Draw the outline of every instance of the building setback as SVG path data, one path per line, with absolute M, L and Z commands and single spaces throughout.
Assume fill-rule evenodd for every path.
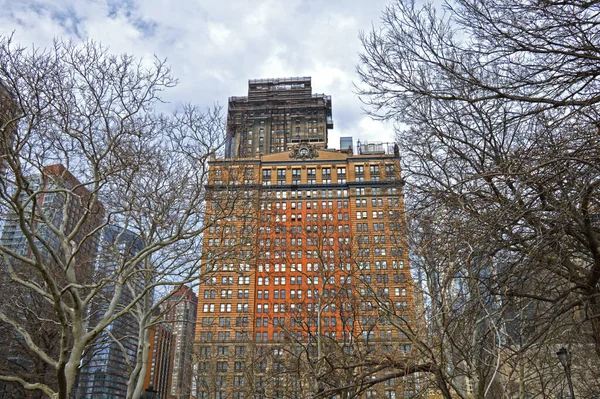
M 241 159 L 214 159 L 210 161 L 210 175 L 207 187 L 207 231 L 204 237 L 203 274 L 200 285 L 196 335 L 197 373 L 194 392 L 196 398 L 304 398 L 333 385 L 354 382 L 354 374 L 345 375 L 339 370 L 316 381 L 313 377 L 321 372 L 319 359 L 331 355 L 330 359 L 340 359 L 345 356 L 408 356 L 411 346 L 390 322 L 414 324 L 415 318 L 412 279 L 408 268 L 402 184 L 398 154 L 364 152 L 360 155 L 321 148 L 321 143 L 302 142 L 276 153 Z M 392 379 L 388 385 L 367 390 L 366 395 L 384 394 L 388 398 L 402 397 L 406 384 Z
M 229 98 L 227 122 L 227 133 L 226 158 L 240 158 L 289 151 L 295 143 L 306 142 L 313 144 L 317 148 L 327 148 L 328 129 L 333 128 L 331 97 L 323 94 L 312 94 L 311 77 L 294 77 L 292 78 L 264 79 L 248 80 L 248 96 Z

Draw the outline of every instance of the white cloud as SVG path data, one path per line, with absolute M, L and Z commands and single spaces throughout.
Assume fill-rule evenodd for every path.
M 360 1 L 272 0 L 186 1 L 168 2 L 161 0 L 24 0 L 18 1 L 0 0 L 0 34 L 7 35 L 14 31 L 14 40 L 23 45 L 49 46 L 54 37 L 95 40 L 110 47 L 113 52 L 126 52 L 135 56 L 167 58 L 180 85 L 164 95 L 174 105 L 183 102 L 192 102 L 207 106 L 215 102 L 226 105 L 228 96 L 246 95 L 248 79 L 293 76 L 313 76 L 313 91 L 332 95 L 334 128 L 330 135 L 330 146 L 339 147 L 339 136 L 353 135 L 355 139 L 389 141 L 393 139 L 393 128 L 371 120 L 362 113 L 360 101 L 354 93 L 355 67 L 360 49 L 359 30 L 370 30 L 372 23 L 376 25 L 387 0 Z

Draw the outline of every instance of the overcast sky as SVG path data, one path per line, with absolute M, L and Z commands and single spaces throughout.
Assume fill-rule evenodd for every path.
M 297 76 L 312 76 L 313 92 L 332 95 L 334 128 L 329 137 L 329 147 L 338 148 L 340 136 L 353 136 L 354 140 L 391 141 L 393 136 L 391 126 L 370 120 L 363 112 L 353 86 L 357 79 L 355 69 L 360 49 L 359 32 L 379 23 L 380 14 L 390 0 L 190 0 L 171 1 L 154 0 L 0 0 L 0 33 L 5 36 L 14 32 L 14 41 L 25 46 L 48 46 L 54 37 L 69 38 L 77 40 L 92 39 L 110 47 L 113 53 L 126 53 L 140 57 L 166 58 L 179 82 L 178 87 L 167 92 L 165 97 L 174 107 L 185 101 L 207 106 L 217 102 L 226 107 L 228 96 L 247 95 L 247 79 Z

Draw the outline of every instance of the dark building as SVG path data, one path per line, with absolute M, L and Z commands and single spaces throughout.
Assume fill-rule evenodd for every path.
M 16 123 L 15 119 L 17 112 L 16 103 L 9 91 L 1 81 L 0 84 L 0 176 L 6 167 L 6 156 L 10 153 L 10 149 L 14 140 L 17 123 Z
M 139 323 L 130 312 L 118 318 L 102 331 L 94 342 L 86 348 L 82 367 L 80 369 L 74 397 L 80 399 L 99 399 L 126 398 L 127 390 L 127 382 L 131 371 L 135 366 L 137 352 Z M 103 229 L 96 265 L 96 276 L 98 281 L 104 276 L 112 274 L 129 259 L 143 249 L 143 244 L 139 236 L 128 230 L 115 226 L 107 225 Z M 91 308 L 90 323 L 93 327 L 107 310 L 114 293 L 114 288 L 111 284 L 105 287 L 105 295 L 98 295 Z M 131 286 L 126 286 L 122 291 L 116 311 L 129 304 L 135 295 L 139 294 L 143 290 L 144 282 L 140 281 Z
M 227 122 L 227 135 L 226 158 L 240 158 L 289 151 L 294 143 L 307 142 L 318 148 L 327 148 L 328 129 L 333 129 L 331 97 L 323 94 L 312 94 L 311 77 L 292 77 L 286 78 L 249 80 L 247 96 L 229 98 Z
M 350 150 L 353 151 L 353 138 L 351 137 L 340 137 L 340 150 L 342 151 L 346 151 Z
M 88 213 L 85 220 L 73 240 L 75 244 L 82 244 L 77 260 L 76 271 L 83 273 L 89 273 L 93 271 L 93 264 L 97 251 L 97 240 L 90 233 L 101 223 L 104 213 L 104 209 L 101 203 L 96 202 L 90 210 L 91 193 L 61 164 L 44 167 L 41 175 L 31 177 L 28 183 L 30 188 L 35 192 L 35 211 L 32 206 L 34 201 L 29 201 L 23 213 L 28 214 L 35 213 L 28 216 L 31 221 L 27 227 L 32 232 L 45 240 L 45 244 L 36 239 L 36 246 L 47 257 L 52 249 L 57 253 L 58 258 L 63 259 L 65 255 L 59 239 L 47 223 L 41 223 L 42 218 L 35 215 L 39 214 L 54 227 L 60 226 L 63 221 L 65 234 L 69 234 L 76 228 L 79 221 Z M 17 254 L 30 257 L 32 250 L 21 227 L 18 216 L 13 212 L 8 212 L 4 216 L 0 246 L 13 251 Z M 24 197 L 17 201 L 26 201 Z

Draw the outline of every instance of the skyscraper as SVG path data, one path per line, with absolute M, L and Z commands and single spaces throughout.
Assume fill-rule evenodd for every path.
M 49 257 L 49 251 L 56 251 L 58 257 L 64 256 L 63 249 L 56 234 L 51 230 L 50 225 L 57 227 L 64 223 L 64 233 L 69 234 L 77 228 L 77 233 L 74 238 L 74 243 L 82 243 L 82 247 L 79 251 L 76 268 L 77 272 L 90 272 L 93 268 L 93 264 L 97 250 L 97 241 L 91 233 L 100 224 L 104 214 L 104 209 L 101 203 L 97 202 L 90 208 L 91 194 L 63 165 L 57 164 L 44 167 L 41 175 L 31 177 L 28 185 L 35 200 L 26 202 L 23 194 L 23 203 L 26 207 L 23 212 L 27 217 L 26 227 L 29 233 L 44 239 L 44 243 L 36 239 L 36 247 L 44 254 Z M 32 249 L 28 243 L 16 213 L 10 212 L 4 215 L 4 224 L 0 241 L 0 246 L 21 255 L 30 256 Z M 77 225 L 83 217 L 89 212 L 81 226 Z M 7 184 L 7 193 L 14 189 Z
M 174 334 L 174 349 L 172 378 L 170 390 L 170 397 L 178 399 L 188 399 L 191 393 L 194 338 L 196 323 L 197 303 L 198 299 L 190 287 L 184 286 L 176 288 L 170 293 L 168 299 L 164 304 L 164 308 L 166 309 L 165 322 L 170 323 Z
M 358 369 L 346 367 L 354 359 L 368 359 L 373 364 L 386 356 L 406 357 L 411 351 L 410 344 L 394 325 L 413 324 L 415 320 L 412 279 L 408 269 L 402 184 L 398 153 L 366 149 L 360 154 L 324 149 L 321 142 L 300 141 L 288 150 L 251 158 L 226 158 L 211 160 L 207 205 L 208 230 L 204 238 L 203 264 L 205 273 L 200 286 L 196 336 L 198 357 L 197 398 L 303 397 L 354 382 Z M 405 384 L 391 379 L 389 385 L 371 388 L 365 395 L 375 395 L 377 390 L 386 397 L 400 397 Z
M 352 137 L 346 137 L 340 137 L 340 150 L 345 151 L 350 150 L 348 149 L 353 149 L 353 141 Z
M 91 398 L 96 399 L 126 398 L 128 377 L 135 364 L 137 355 L 139 323 L 131 313 L 127 313 L 114 321 L 100 333 L 93 343 L 87 347 L 79 373 L 74 398 L 81 399 Z M 128 230 L 116 226 L 108 225 L 103 228 L 96 264 L 96 275 L 98 280 L 107 275 L 111 275 L 143 248 L 143 244 L 139 236 Z M 109 285 L 104 288 L 102 295 L 97 295 L 91 309 L 90 319 L 93 326 L 97 323 L 99 318 L 103 316 L 109 306 L 114 293 L 114 285 Z M 131 302 L 134 296 L 140 294 L 143 288 L 143 280 L 124 287 L 115 312 L 120 310 Z
M 0 306 L 2 310 L 18 321 L 20 326 L 28 331 L 32 342 L 49 355 L 58 357 L 57 347 L 53 339 L 60 336 L 55 319 L 55 312 L 47 299 L 13 280 L 15 274 L 22 280 L 38 284 L 44 280 L 39 271 L 41 267 L 57 284 L 66 284 L 67 278 L 65 274 L 67 258 L 70 263 L 68 270 L 74 270 L 77 282 L 85 284 L 92 280 L 98 240 L 94 231 L 102 222 L 104 211 L 102 204 L 93 200 L 92 194 L 61 164 L 44 167 L 40 175 L 32 175 L 18 187 L 11 182 L 11 178 L 5 179 L 2 186 L 6 199 L 21 189 L 21 194 L 11 199 L 12 203 L 2 209 L 3 226 L 0 241 L 0 289 L 3 296 Z M 15 332 L 8 322 L 0 324 L 0 349 L 5 356 L 0 356 L 0 371 L 27 378 L 32 374 L 41 382 L 55 388 L 56 379 L 52 369 L 48 364 L 29 350 L 20 333 Z M 9 397 L 23 397 L 24 393 L 19 385 L 7 385 L 3 388 Z M 18 257 L 32 259 L 39 263 L 35 267 Z M 64 248 L 69 247 L 78 249 L 75 257 Z M 68 246 L 62 240 L 72 235 Z M 13 272 L 7 273 L 9 265 Z
M 312 94 L 311 77 L 293 77 L 287 78 L 248 80 L 248 95 L 243 97 L 229 97 L 227 124 L 227 138 L 226 157 L 241 158 L 287 151 L 295 144 L 306 142 L 313 144 L 317 148 L 327 148 L 328 129 L 333 129 L 331 97 L 323 94 Z

